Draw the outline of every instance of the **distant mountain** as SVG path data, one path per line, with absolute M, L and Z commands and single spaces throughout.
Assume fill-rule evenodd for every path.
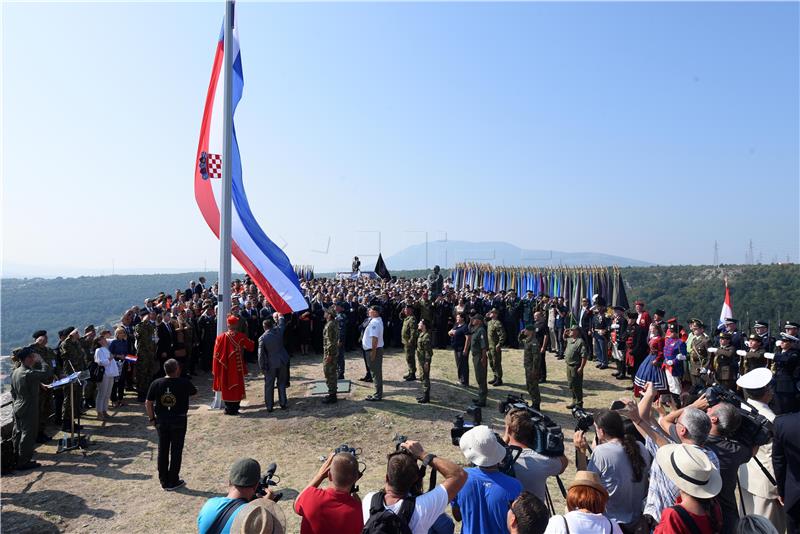
M 451 267 L 459 262 L 476 262 L 497 265 L 526 265 L 537 266 L 578 265 L 616 265 L 624 267 L 633 266 L 639 267 L 654 265 L 645 261 L 600 253 L 584 252 L 570 252 L 543 250 L 527 250 L 505 242 L 434 241 L 411 246 L 386 258 L 386 263 L 389 270 L 419 269 L 426 266 L 430 268 L 437 264 L 443 267 Z

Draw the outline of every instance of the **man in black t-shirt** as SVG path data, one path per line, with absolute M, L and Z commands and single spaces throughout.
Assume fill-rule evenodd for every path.
M 153 381 L 149 389 L 145 405 L 150 422 L 155 424 L 158 434 L 158 475 L 162 488 L 166 491 L 171 491 L 185 485 L 185 481 L 180 479 L 179 475 L 185 436 L 187 428 L 187 415 L 189 404 L 189 397 L 197 393 L 196 387 L 187 379 L 180 376 L 180 367 L 176 359 L 169 359 L 164 364 L 164 369 L 167 376 Z

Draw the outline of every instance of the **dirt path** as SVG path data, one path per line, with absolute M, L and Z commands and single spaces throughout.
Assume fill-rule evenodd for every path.
M 458 448 L 451 445 L 449 433 L 454 415 L 461 413 L 477 390 L 458 387 L 452 351 L 435 351 L 432 373 L 432 403 L 419 406 L 414 399 L 421 391 L 420 384 L 401 381 L 406 368 L 402 353 L 389 351 L 384 362 L 385 402 L 366 403 L 361 400 L 372 391 L 371 384 L 354 381 L 365 371 L 359 353 L 348 353 L 347 378 L 354 380 L 351 394 L 332 407 L 321 404 L 318 397 L 307 397 L 309 381 L 322 379 L 321 356 L 293 357 L 289 409 L 266 413 L 261 377 L 250 376 L 241 417 L 227 417 L 206 407 L 211 400 L 209 375 L 194 379 L 201 392 L 192 402 L 181 474 L 188 486 L 174 493 L 161 491 L 156 474 L 156 432 L 147 422 L 142 405 L 133 402 L 117 410 L 110 421 L 98 422 L 91 410 L 84 421 L 92 442 L 85 456 L 76 451 L 56 455 L 55 440 L 38 448 L 35 458 L 43 464 L 42 470 L 2 477 L 2 531 L 16 534 L 57 532 L 196 533 L 196 515 L 205 500 L 225 493 L 228 467 L 236 457 L 249 456 L 258 459 L 263 467 L 275 460 L 285 496 L 281 503 L 288 520 L 288 532 L 299 532 L 299 518 L 292 511 L 292 500 L 319 468 L 321 458 L 340 443 L 362 448 L 367 470 L 360 482 L 361 494 L 380 488 L 385 470 L 385 455 L 393 450 L 392 438 L 397 432 L 421 441 L 426 449 L 461 463 L 463 459 Z M 541 385 L 543 409 L 564 427 L 569 468 L 563 480 L 572 480 L 574 453 L 570 438 L 575 424 L 565 405 L 569 400 L 563 363 L 548 355 L 548 383 Z M 490 406 L 484 410 L 484 420 L 502 432 L 502 419 L 496 403 L 511 392 L 525 392 L 520 350 L 504 351 L 505 386 L 490 389 Z M 612 400 L 628 394 L 608 371 L 598 371 L 589 363 L 584 386 L 586 407 L 590 410 L 608 406 Z M 549 489 L 559 508 L 564 504 L 554 480 Z

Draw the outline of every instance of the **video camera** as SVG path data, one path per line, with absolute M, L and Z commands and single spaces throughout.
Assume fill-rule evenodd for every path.
M 473 422 L 465 422 L 462 414 L 457 415 L 454 419 L 453 427 L 451 430 L 451 441 L 453 445 L 458 446 L 460 443 L 460 439 L 463 434 L 473 428 L 480 425 L 482 421 L 482 412 L 480 407 L 475 405 L 471 405 L 465 410 L 465 414 L 470 416 Z
M 362 449 L 352 447 L 345 443 L 335 448 L 333 452 L 336 454 L 343 453 L 352 455 L 355 458 L 358 465 L 358 475 L 357 479 L 361 478 L 366 470 L 366 464 L 358 460 L 358 456 L 362 453 Z M 354 483 L 351 489 L 351 493 L 358 493 L 359 487 Z M 395 436 L 395 439 L 402 438 L 405 442 L 405 436 Z M 399 444 L 395 446 L 399 450 Z
M 744 401 L 732 391 L 719 384 L 714 384 L 701 392 L 705 395 L 710 407 L 723 402 L 733 405 L 741 415 L 741 422 L 739 427 L 731 438 L 750 448 L 764 445 L 772 441 L 773 435 L 773 424 L 752 406 Z
M 277 464 L 273 462 L 274 463 L 269 464 L 265 473 L 259 481 L 254 498 L 258 498 L 265 497 L 270 486 L 275 486 L 280 482 L 280 478 L 275 474 L 277 469 Z M 283 494 L 282 492 L 274 492 L 272 498 L 273 501 L 277 502 L 282 498 Z M 277 477 L 277 481 L 273 479 Z
M 564 439 L 562 430 L 560 426 L 547 416 L 541 412 L 536 410 L 529 406 L 522 396 L 509 394 L 506 399 L 500 403 L 499 408 L 501 414 L 505 414 L 512 410 L 525 410 L 530 417 L 534 428 L 534 442 L 527 445 L 538 453 L 550 457 L 561 457 L 564 453 Z
M 593 414 L 592 414 L 581 408 L 576 407 L 572 409 L 572 414 L 576 421 L 576 426 L 575 430 L 578 431 L 587 432 L 594 424 Z

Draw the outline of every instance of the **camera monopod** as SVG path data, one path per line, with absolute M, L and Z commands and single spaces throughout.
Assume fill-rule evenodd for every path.
M 547 485 L 546 483 L 545 485 L 546 506 L 547 506 L 551 516 L 557 515 L 554 504 Z M 555 479 L 556 478 L 562 497 L 566 498 L 566 489 L 560 476 L 556 475 Z

